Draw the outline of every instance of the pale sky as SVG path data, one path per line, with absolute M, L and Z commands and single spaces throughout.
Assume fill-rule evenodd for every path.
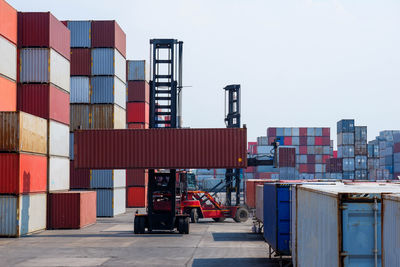
M 149 38 L 174 38 L 184 41 L 184 85 L 193 87 L 184 90 L 183 111 L 184 125 L 196 128 L 224 127 L 224 102 L 223 87 L 228 84 L 240 83 L 242 87 L 242 123 L 247 124 L 249 141 L 266 134 L 267 127 L 295 127 L 302 126 L 317 127 L 322 126 L 331 127 L 331 138 L 336 140 L 336 122 L 342 118 L 355 118 L 357 125 L 367 125 L 369 140 L 373 139 L 381 129 L 400 129 L 400 1 L 396 0 L 239 0 L 144 0 L 140 1 L 116 0 L 71 0 L 67 1 L 53 0 L 8 0 L 18 11 L 51 11 L 59 20 L 116 20 L 127 35 L 127 59 L 149 59 Z

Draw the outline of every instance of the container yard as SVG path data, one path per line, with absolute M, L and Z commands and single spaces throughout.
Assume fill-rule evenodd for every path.
M 400 125 L 393 100 L 398 98 L 398 73 L 400 66 L 393 63 L 399 58 L 396 26 L 400 21 L 392 11 L 400 11 L 400 4 L 391 3 L 386 6 L 370 3 L 373 13 L 360 3 L 318 3 L 311 1 L 293 4 L 296 12 L 280 3 L 236 2 L 191 5 L 189 1 L 179 7 L 133 1 L 56 3 L 46 0 L 36 3 L 0 0 L 0 266 L 278 266 L 319 267 L 400 266 L 399 234 L 400 194 Z M 352 95 L 355 89 L 366 93 Z M 369 30 L 367 36 L 359 25 Z M 203 41 L 206 35 L 214 42 Z

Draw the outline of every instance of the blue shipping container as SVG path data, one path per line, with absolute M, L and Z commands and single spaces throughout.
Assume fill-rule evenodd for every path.
M 125 212 L 126 198 L 126 189 L 124 186 L 123 188 L 105 189 L 96 189 L 97 197 L 97 217 L 112 217 L 116 215 L 121 214 Z
M 140 81 L 147 80 L 146 77 L 146 61 L 144 60 L 131 60 L 127 61 L 127 67 L 128 71 L 127 72 L 127 80 L 130 81 Z
M 126 171 L 124 170 L 91 170 L 90 183 L 90 188 L 93 189 L 105 188 L 103 189 L 125 187 L 126 185 Z
M 69 150 L 70 160 L 74 160 L 74 134 L 72 133 L 70 133 L 69 140 Z
M 75 76 L 70 78 L 70 103 L 89 103 L 90 101 L 90 81 L 89 77 L 83 76 Z
M 282 146 L 284 145 L 284 137 L 282 136 L 277 136 L 276 139 L 277 143 L 278 141 L 281 147 Z
M 91 21 L 67 21 L 67 26 L 71 33 L 71 48 L 90 48 L 91 46 Z
M 124 83 L 114 76 L 95 76 L 97 77 L 92 77 L 91 81 L 92 91 L 90 99 L 90 102 L 96 104 L 118 104 L 121 108 L 126 109 L 126 87 Z
M 355 132 L 354 119 L 349 119 L 351 120 L 341 120 L 337 122 L 337 133 L 349 132 L 353 133 Z

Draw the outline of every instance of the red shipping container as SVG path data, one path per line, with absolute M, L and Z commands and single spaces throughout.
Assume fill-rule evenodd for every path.
M 49 193 L 47 201 L 48 202 L 47 217 L 47 229 L 78 229 L 96 223 L 96 191 L 68 191 L 70 192 Z
M 322 138 L 322 145 L 325 146 L 330 146 L 330 137 L 324 136 Z
M 4 37 L 14 44 L 17 44 L 17 11 L 10 5 L 5 1 L 4 0 L 0 0 L 0 35 Z
M 307 173 L 315 173 L 315 164 L 307 164 Z
M 307 146 L 299 146 L 299 153 L 303 155 L 306 155 L 307 153 Z
M 16 82 L 10 80 L 1 76 L 0 77 L 0 111 L 16 111 L 17 107 L 17 86 Z
M 329 155 L 323 155 L 323 163 L 326 163 L 327 161 L 328 160 L 332 157 Z
M 323 144 L 323 137 L 315 137 L 315 145 L 318 146 L 322 146 Z
M 256 167 L 254 166 L 248 166 L 245 170 L 246 173 L 255 173 L 256 171 Z
M 300 137 L 299 138 L 299 145 L 302 146 L 307 146 L 307 137 L 302 136 Z
M 18 109 L 25 112 L 45 119 L 49 119 L 57 121 L 64 124 L 69 125 L 70 119 L 70 97 L 69 93 L 59 89 L 54 86 L 50 84 L 18 84 Z
M 333 158 L 337 158 L 337 151 L 333 151 Z
M 399 153 L 400 151 L 400 143 L 395 143 L 393 148 L 393 152 L 395 153 Z
M 45 156 L 36 155 L 21 153 L 0 153 L 0 194 L 17 194 L 39 192 L 46 192 L 47 188 L 47 157 Z
M 276 137 L 276 128 L 274 127 L 269 127 L 267 130 L 267 136 L 270 137 Z
M 305 137 L 307 136 L 307 128 L 299 128 L 299 135 Z
M 330 138 L 330 128 L 322 128 L 322 136 Z
M 127 123 L 128 129 L 149 129 L 149 124 L 147 123 Z
M 295 167 L 296 165 L 296 152 L 295 148 L 290 148 L 280 147 L 279 150 L 279 166 L 282 167 Z
M 128 102 L 144 102 L 149 103 L 150 99 L 150 92 L 149 83 L 145 81 L 128 81 Z
M 315 164 L 316 163 L 315 159 L 315 155 L 307 155 L 307 163 L 310 163 Z
M 91 41 L 92 47 L 97 48 L 102 48 L 111 47 L 115 48 L 122 54 L 125 59 L 126 57 L 126 35 L 116 21 L 92 21 L 91 26 Z
M 300 164 L 299 167 L 299 172 L 302 173 L 307 173 L 308 169 L 307 165 L 309 164 Z
M 199 129 L 175 129 L 160 129 L 136 130 L 131 129 L 117 130 L 78 130 L 74 132 L 74 162 L 76 168 L 103 169 L 126 169 L 130 168 L 145 169 L 156 169 L 219 168 L 247 168 L 247 130 L 243 128 Z
M 127 170 L 126 171 L 126 185 L 127 187 L 136 186 L 147 186 L 148 184 L 148 173 L 146 169 L 129 169 Z
M 129 102 L 131 103 L 127 103 L 127 108 L 126 113 L 127 123 L 149 123 L 149 104 L 144 102 Z
M 292 144 L 292 137 L 286 136 L 288 137 L 284 137 L 284 142 L 285 146 L 291 146 Z
M 70 71 L 70 75 L 73 76 L 90 76 L 91 74 L 91 50 L 88 48 L 71 48 L 71 54 Z
M 70 60 L 70 31 L 63 23 L 58 20 L 49 12 L 18 12 L 18 47 L 49 47 L 57 51 L 67 59 Z
M 126 206 L 129 208 L 137 207 L 138 208 L 143 207 L 147 207 L 147 187 L 127 187 L 127 193 L 126 191 L 127 201 Z
M 89 189 L 90 187 L 90 170 L 88 169 L 75 169 L 74 166 L 74 161 L 70 161 L 70 188 L 73 189 Z
M 326 166 L 327 172 L 334 173 L 339 173 L 343 171 L 343 167 L 342 158 L 331 158 L 327 160 L 327 162 Z

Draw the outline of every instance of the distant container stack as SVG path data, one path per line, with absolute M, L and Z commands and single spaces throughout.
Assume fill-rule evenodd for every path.
M 379 165 L 380 161 L 379 158 L 379 141 L 377 140 L 373 140 L 368 142 L 368 147 L 367 145 L 368 153 L 368 179 L 371 180 L 382 180 L 382 172 L 379 172 Z
M 368 180 L 368 161 L 367 138 L 367 126 L 355 126 L 354 150 L 355 156 L 355 179 L 358 180 Z
M 344 119 L 337 122 L 337 136 L 338 154 L 338 158 L 342 158 L 343 174 L 343 179 L 351 179 L 351 180 L 355 179 L 355 127 L 353 119 Z
M 71 86 L 70 142 L 71 170 L 71 188 L 79 190 L 86 189 L 94 189 L 97 194 L 97 217 L 111 217 L 125 212 L 125 204 L 126 170 L 92 170 L 72 169 L 74 159 L 73 142 L 74 136 L 73 131 L 81 129 L 126 129 L 126 36 L 116 21 L 65 21 L 64 23 L 71 32 L 71 74 L 70 78 Z

